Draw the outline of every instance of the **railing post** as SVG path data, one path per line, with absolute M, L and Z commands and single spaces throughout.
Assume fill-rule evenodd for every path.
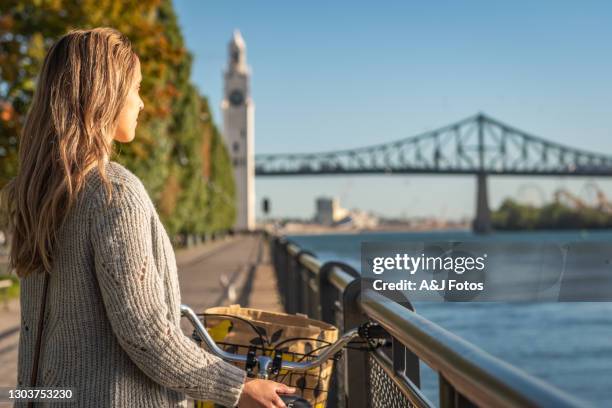
M 329 276 L 334 268 L 339 268 L 357 279 L 360 275 L 354 269 L 346 264 L 339 262 L 327 262 L 320 267 L 318 276 L 319 296 L 319 319 L 335 326 L 342 330 L 345 328 L 344 324 L 342 294 L 330 283 Z M 334 374 L 332 378 L 328 395 L 328 408 L 339 408 L 347 406 L 347 396 L 345 386 L 345 373 L 348 372 L 345 361 L 341 361 L 335 366 Z
M 279 282 L 280 294 L 285 310 L 289 310 L 289 300 L 286 295 L 290 291 L 289 280 L 289 258 L 287 250 L 287 240 L 283 238 L 277 238 L 272 241 L 274 266 L 278 282 Z
M 308 312 L 309 310 L 310 297 L 309 278 L 308 279 L 309 271 L 300 262 L 299 265 L 299 274 L 298 276 L 300 284 L 301 293 L 300 300 L 300 312 L 311 317 Z M 299 262 L 299 257 L 302 253 L 301 251 L 296 258 Z
M 336 316 L 336 302 L 339 298 L 337 290 L 329 281 L 329 275 L 334 267 L 342 270 L 355 278 L 359 278 L 360 274 L 350 266 L 341 262 L 330 261 L 332 262 L 327 262 L 320 267 L 318 278 L 318 284 L 320 292 L 320 312 L 321 320 L 337 326 L 341 326 L 341 322 L 337 321 Z
M 368 354 L 359 350 L 347 349 L 344 368 L 344 388 L 346 395 L 347 406 L 351 408 L 366 408 L 369 404 L 369 375 Z M 356 278 L 347 287 L 342 295 L 343 325 L 342 330 L 345 332 L 360 325 L 368 320 L 366 316 L 362 313 L 358 303 L 359 295 L 361 291 L 361 278 Z
M 310 307 L 310 290 L 309 279 L 310 271 L 301 263 L 301 256 L 305 254 L 316 257 L 311 251 L 301 249 L 294 257 L 295 263 L 295 270 L 291 272 L 296 283 L 295 291 L 289 293 L 297 295 L 295 301 L 296 307 L 293 313 L 297 312 L 305 314 L 311 317 L 309 313 Z
M 301 302 L 301 288 L 299 285 L 299 266 L 297 260 L 292 256 L 288 252 L 288 265 L 290 266 L 288 272 L 288 278 L 289 282 L 288 295 L 289 313 L 295 313 L 300 311 L 299 309 Z
M 477 408 L 477 406 L 470 401 L 461 394 L 441 375 L 439 375 L 439 408 Z
M 396 373 L 403 373 L 415 386 L 420 388 L 420 361 L 418 356 L 410 350 L 405 347 L 401 342 L 394 338 L 392 340 L 392 346 L 386 354 L 391 359 L 393 371 Z M 401 294 L 388 295 L 384 294 L 385 297 L 388 298 L 390 302 L 394 302 L 399 304 L 413 312 L 415 311 L 414 307 L 408 298 Z M 366 287 L 371 287 L 371 279 L 366 278 L 362 280 L 362 286 Z
M 284 291 L 283 272 L 282 274 L 279 267 L 280 265 L 280 255 L 281 257 L 280 250 L 280 237 L 275 237 L 269 240 L 270 253 L 272 262 L 274 269 L 275 274 L 277 278 L 278 283 L 281 294 L 281 298 L 283 298 L 282 293 Z M 284 304 L 284 298 L 283 301 Z

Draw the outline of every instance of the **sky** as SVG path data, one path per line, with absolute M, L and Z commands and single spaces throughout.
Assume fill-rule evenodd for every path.
M 222 74 L 227 62 L 227 45 L 235 28 L 240 30 L 247 45 L 247 61 L 252 70 L 251 95 L 255 103 L 255 153 L 323 151 L 365 146 L 400 139 L 455 122 L 481 111 L 515 127 L 550 140 L 593 151 L 612 154 L 612 1 L 524 1 L 502 2 L 480 1 L 388 1 L 374 2 L 354 1 L 266 2 L 240 1 L 225 2 L 174 0 L 175 7 L 187 46 L 194 56 L 192 80 L 209 99 L 216 122 L 222 130 L 220 107 L 223 87 Z M 342 207 L 366 210 L 388 216 L 431 216 L 447 218 L 473 217 L 475 209 L 475 176 L 373 175 L 265 178 L 256 178 L 257 215 L 263 196 L 270 199 L 273 216 L 306 218 L 314 215 L 317 196 L 339 197 Z M 555 189 L 563 187 L 589 200 L 594 198 L 585 185 L 594 181 L 612 200 L 612 180 L 584 178 L 489 177 L 489 203 L 495 209 L 507 196 L 536 204 L 551 200 Z

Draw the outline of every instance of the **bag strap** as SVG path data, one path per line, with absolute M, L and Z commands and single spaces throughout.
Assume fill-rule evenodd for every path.
M 50 274 L 46 272 L 43 272 L 45 276 L 44 281 L 42 299 L 42 303 L 39 315 L 37 336 L 35 348 L 35 353 L 33 359 L 33 365 L 30 382 L 30 387 L 35 387 L 37 382 L 38 365 L 40 356 L 40 352 L 42 341 L 42 333 L 44 325 L 44 316 L 46 305 L 46 299 L 47 295 L 49 278 Z M 33 401 L 28 401 L 28 408 L 33 407 Z

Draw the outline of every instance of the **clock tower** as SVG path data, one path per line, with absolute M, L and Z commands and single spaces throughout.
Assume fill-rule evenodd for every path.
M 238 230 L 251 230 L 255 228 L 254 153 L 254 104 L 250 96 L 249 84 L 250 70 L 246 63 L 246 45 L 240 33 L 237 29 L 228 45 L 229 56 L 227 68 L 224 74 L 224 97 L 221 105 L 224 122 L 224 139 L 232 162 L 236 189 L 236 211 L 237 217 L 234 228 Z

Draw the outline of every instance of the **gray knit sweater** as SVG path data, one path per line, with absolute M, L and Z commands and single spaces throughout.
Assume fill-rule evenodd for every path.
M 113 202 L 107 206 L 105 191 L 97 168 L 87 174 L 87 182 L 58 236 L 60 244 L 55 253 L 53 271 L 49 282 L 45 323 L 37 383 L 41 387 L 73 388 L 75 403 L 52 403 L 52 407 L 187 407 L 185 394 L 195 399 L 210 400 L 228 407 L 235 406 L 242 391 L 245 377 L 244 371 L 204 351 L 180 330 L 180 295 L 175 257 L 168 237 L 145 188 L 136 176 L 120 164 L 111 161 L 105 164 L 113 189 Z M 18 385 L 27 386 L 30 380 L 43 283 L 43 274 L 33 274 L 21 280 L 21 324 L 18 367 Z

